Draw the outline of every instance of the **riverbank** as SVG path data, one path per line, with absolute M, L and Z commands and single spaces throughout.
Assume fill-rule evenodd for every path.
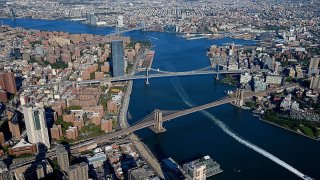
M 300 133 L 296 131 L 294 131 L 290 129 L 284 127 L 275 123 L 265 120 L 261 117 L 259 115 L 259 120 L 267 123 L 280 128 L 287 130 L 294 133 L 308 138 L 313 140 L 318 141 L 320 140 L 320 137 L 316 138 L 313 138 L 304 134 Z
M 130 136 L 130 139 L 133 143 L 135 147 L 144 160 L 149 164 L 160 178 L 164 179 L 164 175 L 162 172 L 160 164 L 159 164 L 157 159 L 148 147 L 142 142 L 140 140 L 133 132 Z M 127 120 L 127 116 L 130 99 L 130 98 L 132 91 L 133 84 L 133 80 L 128 81 L 128 82 L 126 90 L 122 104 L 120 108 L 120 112 L 118 118 L 119 124 L 122 130 L 123 129 L 127 128 L 130 126 Z M 133 66 L 133 68 L 130 74 L 133 75 L 135 72 L 137 66 L 140 61 L 138 61 L 142 58 L 146 58 L 148 50 L 143 50 L 143 52 L 142 57 L 139 56 L 136 60 Z

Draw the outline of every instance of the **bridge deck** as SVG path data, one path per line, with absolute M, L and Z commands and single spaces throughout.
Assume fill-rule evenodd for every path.
M 163 117 L 163 121 L 169 121 L 175 118 L 179 117 L 196 112 L 210 108 L 229 103 L 238 100 L 238 98 L 236 97 L 228 97 L 223 99 L 219 100 L 206 104 L 194 107 L 184 110 L 175 112 L 171 114 L 164 116 Z M 109 140 L 110 139 L 116 138 L 116 137 L 128 134 L 138 130 L 152 126 L 153 126 L 157 123 L 156 122 L 153 118 L 152 120 L 146 121 L 141 122 L 122 130 L 100 136 L 94 139 L 94 141 L 92 140 L 91 139 L 92 143 L 102 143 Z M 284 86 L 277 88 L 259 92 L 244 93 L 243 99 L 247 99 L 252 97 L 255 96 L 260 96 L 273 92 L 281 90 L 288 88 L 293 88 L 297 86 L 298 85 L 286 85 L 288 86 Z M 82 142 L 80 143 L 76 144 L 70 149 L 76 149 L 82 146 L 86 142 Z

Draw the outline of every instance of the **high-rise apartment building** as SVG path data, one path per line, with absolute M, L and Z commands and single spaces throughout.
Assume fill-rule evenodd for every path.
M 111 54 L 112 67 L 113 77 L 123 76 L 124 74 L 125 63 L 124 62 L 124 56 L 123 41 L 112 41 L 111 45 L 112 55 Z
M 315 76 L 314 78 L 314 75 L 311 79 L 310 86 L 309 88 L 315 90 L 319 90 L 320 88 L 320 77 L 319 76 Z
M 69 160 L 68 153 L 64 146 L 60 144 L 56 147 L 56 151 L 58 164 L 61 170 L 65 172 L 68 172 L 69 168 Z
M 17 89 L 14 73 L 12 72 L 0 72 L 0 84 L 1 88 L 10 93 L 16 94 L 17 93 Z
M 41 144 L 45 145 L 48 149 L 50 146 L 50 144 L 48 132 L 45 115 L 45 110 L 42 108 L 35 107 L 28 105 L 30 106 L 25 106 L 23 107 L 23 111 L 25 122 L 27 133 L 28 139 L 30 143 Z
M 77 164 L 70 166 L 68 173 L 69 180 L 88 180 L 88 164 L 84 162 L 81 162 L 83 163 Z
M 315 74 L 318 75 L 319 73 L 318 67 L 319 65 L 320 58 L 316 57 L 317 58 L 311 58 L 309 65 L 308 74 L 309 75 Z
M 10 120 L 8 122 L 10 132 L 11 132 L 13 138 L 20 138 L 21 134 L 19 124 L 17 122 Z

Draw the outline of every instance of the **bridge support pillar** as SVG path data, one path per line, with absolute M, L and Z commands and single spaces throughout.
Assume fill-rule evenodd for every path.
M 235 105 L 239 107 L 243 106 L 243 97 L 244 93 L 242 89 L 238 89 L 237 91 L 236 89 L 236 98 L 237 96 L 238 100 L 236 100 Z
M 148 77 L 149 75 L 148 71 L 150 70 L 146 67 L 146 77 L 145 84 L 148 85 L 150 84 L 149 81 Z
M 154 118 L 156 122 L 156 124 L 152 127 L 150 128 L 156 133 L 161 133 L 166 131 L 166 130 L 163 126 L 162 112 L 160 110 L 156 109 L 155 111 Z

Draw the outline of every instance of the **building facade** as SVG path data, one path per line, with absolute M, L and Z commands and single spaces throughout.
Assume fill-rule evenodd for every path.
M 308 74 L 309 75 L 315 74 L 318 75 L 319 73 L 318 67 L 319 65 L 320 58 L 316 57 L 317 58 L 311 58 L 309 65 Z
M 0 72 L 0 86 L 6 91 L 10 93 L 15 94 L 17 93 L 17 89 L 16 84 L 15 77 L 13 72 Z
M 73 165 L 69 167 L 68 174 L 69 180 L 88 180 L 88 164 L 84 162 L 81 162 L 83 163 Z
M 65 172 L 68 172 L 69 168 L 69 160 L 68 153 L 64 146 L 60 144 L 56 147 L 56 151 L 58 164 L 61 170 Z
M 29 143 L 34 143 L 39 145 L 40 143 L 44 145 L 48 148 L 50 148 L 50 144 L 47 126 L 45 115 L 45 110 L 42 108 L 35 107 L 31 106 L 24 106 L 23 108 L 23 112 L 25 120 L 26 127 Z
M 319 90 L 320 88 L 320 77 L 318 76 L 313 76 L 311 79 L 310 85 L 310 89 L 317 90 Z

